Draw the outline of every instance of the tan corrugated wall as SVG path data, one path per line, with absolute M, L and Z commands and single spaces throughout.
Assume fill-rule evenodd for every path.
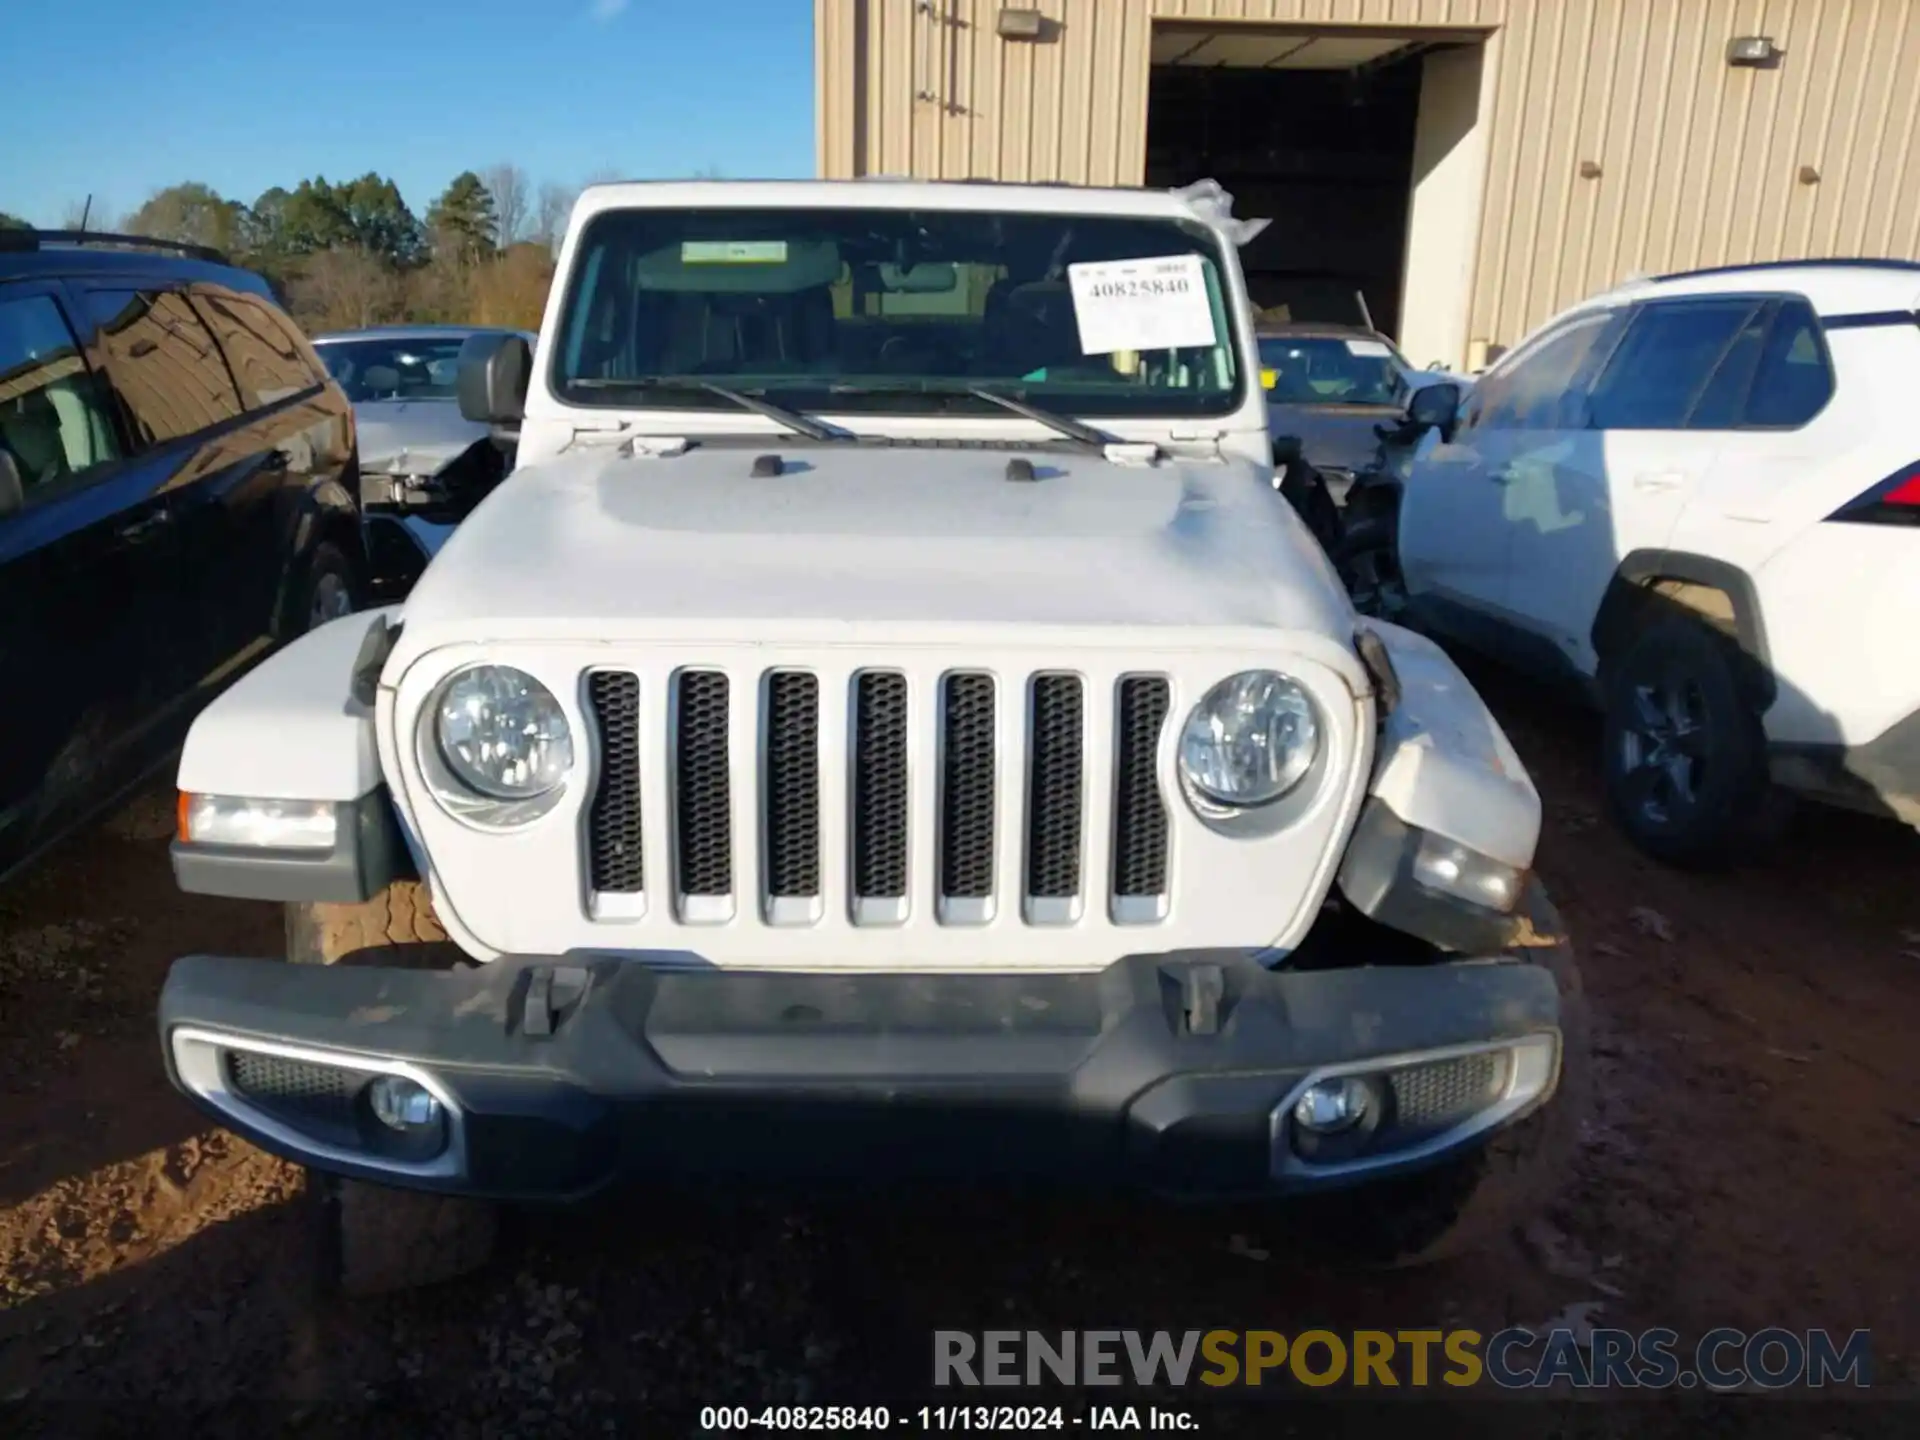
M 1920 0 L 1024 0 L 1059 27 L 1050 43 L 1003 41 L 996 32 L 997 0 L 816 0 L 817 141 L 822 175 L 890 174 L 1137 185 L 1143 177 L 1150 28 L 1155 19 L 1499 29 L 1488 167 L 1469 326 L 1473 338 L 1508 344 L 1560 307 L 1637 272 L 1808 255 L 1920 255 Z M 1785 53 L 1776 69 L 1730 68 L 1725 45 L 1735 35 L 1770 35 Z M 1599 165 L 1598 178 L 1580 178 L 1587 161 Z

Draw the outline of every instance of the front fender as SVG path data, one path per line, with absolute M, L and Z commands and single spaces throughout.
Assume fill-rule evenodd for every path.
M 330 849 L 272 848 L 270 843 L 207 842 L 183 831 L 171 848 L 175 880 L 184 892 L 283 902 L 359 902 L 373 897 L 393 881 L 417 874 L 381 774 L 367 670 L 391 643 L 390 607 L 342 617 L 303 636 L 266 661 L 203 710 L 189 732 L 177 775 L 181 792 L 247 801 L 319 801 L 335 807 L 335 839 Z
M 368 635 L 397 617 L 397 606 L 350 614 L 315 629 L 280 649 L 212 702 L 192 724 L 178 766 L 178 788 L 185 792 L 269 799 L 356 801 L 382 785 L 372 707 L 354 696 L 354 671 Z
M 1362 913 L 1379 922 L 1456 953 L 1489 954 L 1530 942 L 1525 906 L 1541 817 L 1539 796 L 1509 741 L 1470 684 L 1439 647 L 1409 631 L 1382 622 L 1372 627 L 1386 653 L 1377 666 L 1393 701 L 1383 720 L 1367 799 L 1349 840 L 1338 877 L 1342 895 Z
M 1400 686 L 1399 702 L 1385 718 L 1369 791 L 1410 827 L 1443 836 L 1517 870 L 1530 869 L 1539 837 L 1542 810 L 1539 795 L 1517 753 L 1478 693 L 1440 646 L 1408 629 L 1382 622 L 1369 622 L 1385 646 Z

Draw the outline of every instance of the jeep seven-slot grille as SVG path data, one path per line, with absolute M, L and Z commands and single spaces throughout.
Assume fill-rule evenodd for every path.
M 857 678 L 853 735 L 853 846 L 854 894 L 871 899 L 904 899 L 907 893 L 908 826 L 908 687 L 904 675 L 887 672 L 864 672 Z
M 995 836 L 995 780 L 994 683 L 990 676 L 979 674 L 949 675 L 944 686 L 940 868 L 942 896 L 951 899 L 986 899 L 993 891 Z
M 728 743 L 729 711 L 728 678 L 714 671 L 688 671 L 677 678 L 677 730 L 675 738 L 675 784 L 679 891 L 685 896 L 730 896 L 733 887 L 731 801 Z
M 819 692 L 817 679 L 811 674 L 789 671 L 773 673 L 768 682 L 765 769 L 765 839 L 769 894 L 778 897 L 816 896 L 820 890 L 819 784 Z
M 897 671 L 863 671 L 838 683 L 799 669 L 773 669 L 754 682 L 715 670 L 687 669 L 645 694 L 636 675 L 593 671 L 585 688 L 599 736 L 598 781 L 588 809 L 586 869 L 594 892 L 643 894 L 649 882 L 641 842 L 643 805 L 661 807 L 670 843 L 672 883 L 681 897 L 733 902 L 720 911 L 703 904 L 700 921 L 738 912 L 732 905 L 806 898 L 813 907 L 766 906 L 770 924 L 811 923 L 825 898 L 850 906 L 856 925 L 897 923 L 930 902 L 945 924 L 984 924 L 1009 905 L 1036 924 L 1071 924 L 1112 907 L 1114 920 L 1151 922 L 1167 913 L 1170 823 L 1157 778 L 1157 750 L 1170 708 L 1170 683 L 1161 676 L 1134 676 L 1090 689 L 1080 676 L 1055 672 L 1006 677 L 961 670 L 915 682 Z M 734 785 L 751 787 L 752 842 L 760 873 L 734 874 Z M 829 806 L 822 748 L 823 730 L 844 746 L 845 806 Z M 760 775 L 732 772 L 734 725 L 753 727 Z M 1022 707 L 1024 754 L 1001 753 L 1004 705 Z M 649 733 L 664 740 L 668 776 L 640 773 Z M 932 874 L 909 874 L 914 833 L 922 825 Z M 1097 826 L 1111 854 L 1107 874 L 1086 873 Z M 1089 770 L 1089 733 L 1112 737 L 1111 757 Z M 1001 875 L 1017 873 L 1022 896 L 996 896 Z M 919 754 L 934 773 L 916 783 L 908 760 Z M 1011 845 L 1020 857 L 1012 873 L 1001 863 Z M 1017 785 L 1019 800 L 1007 814 L 1009 783 Z M 822 709 L 845 706 L 830 727 Z M 652 878 L 664 886 L 666 866 L 656 863 Z
M 617 672 L 593 672 L 588 681 L 589 700 L 600 735 L 600 775 L 589 817 L 589 866 L 592 889 L 601 893 L 641 893 L 644 889 L 645 873 L 642 841 L 639 746 L 639 683 L 636 676 Z
M 1043 675 L 1033 681 L 1030 736 L 1027 877 L 1027 895 L 1050 900 L 1076 897 L 1080 890 L 1083 799 L 1082 685 L 1077 676 Z
M 1130 677 L 1120 682 L 1118 707 L 1113 894 L 1122 898 L 1153 897 L 1167 893 L 1168 815 L 1157 784 L 1156 763 L 1159 737 L 1169 710 L 1169 682 L 1156 677 Z

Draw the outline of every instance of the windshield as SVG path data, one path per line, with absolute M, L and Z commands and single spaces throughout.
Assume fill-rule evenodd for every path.
M 1262 336 L 1258 341 L 1263 382 L 1269 403 L 1374 406 L 1396 406 L 1404 400 L 1409 385 L 1400 359 L 1386 341 L 1358 336 Z
M 1053 411 L 1096 416 L 1218 415 L 1236 409 L 1240 386 L 1230 305 L 1214 236 L 1202 226 L 1148 218 L 868 209 L 734 209 L 609 211 L 594 218 L 582 234 L 562 315 L 552 374 L 555 393 L 568 404 L 624 407 L 728 408 L 701 380 L 800 409 L 866 413 L 944 410 L 997 414 L 997 406 L 971 391 L 991 388 Z
M 459 354 L 465 335 L 426 338 L 388 338 L 324 342 L 315 347 L 331 375 L 354 402 L 399 399 L 450 399 L 455 397 Z

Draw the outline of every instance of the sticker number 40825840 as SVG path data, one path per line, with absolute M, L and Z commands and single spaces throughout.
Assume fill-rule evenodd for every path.
M 1068 265 L 1068 277 L 1083 354 L 1214 346 L 1218 340 L 1201 255 L 1186 255 Z

